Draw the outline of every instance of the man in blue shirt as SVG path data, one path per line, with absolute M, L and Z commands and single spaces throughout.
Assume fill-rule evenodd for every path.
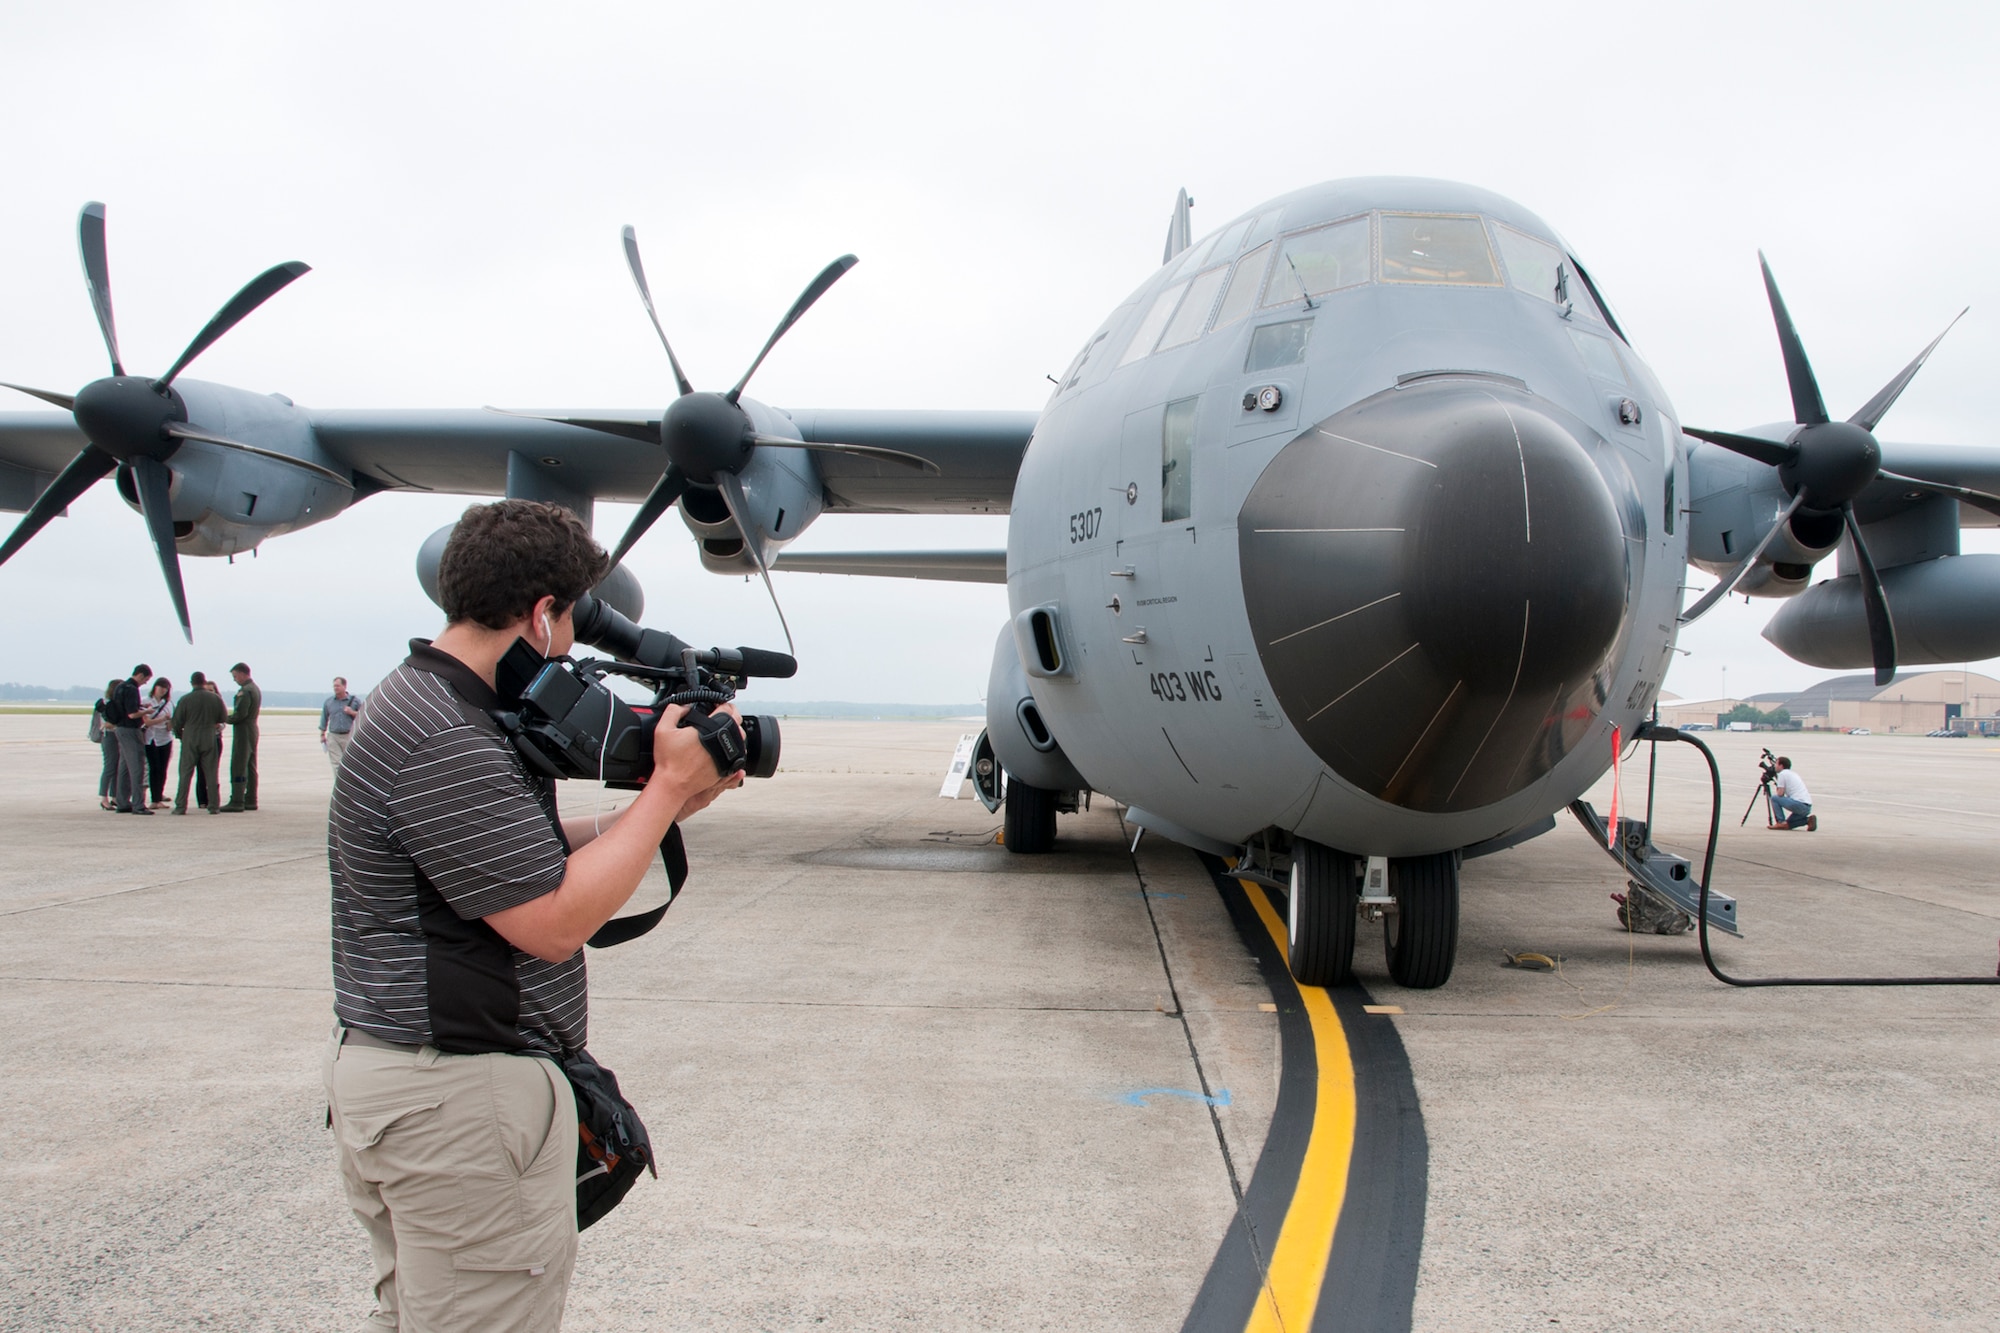
M 322 741 L 334 771 L 338 772 L 350 740 L 352 729 L 360 714 L 363 704 L 362 696 L 349 693 L 345 677 L 335 677 L 332 682 L 333 694 L 323 702 L 320 728 Z

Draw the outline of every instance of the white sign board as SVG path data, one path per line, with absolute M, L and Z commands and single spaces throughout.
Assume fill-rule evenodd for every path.
M 977 739 L 977 733 L 967 733 L 962 735 L 939 793 L 941 798 L 958 799 L 963 796 L 963 784 L 967 778 L 973 749 Z

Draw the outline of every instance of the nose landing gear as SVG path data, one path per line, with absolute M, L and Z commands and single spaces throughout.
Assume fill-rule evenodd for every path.
M 1358 920 L 1362 911 L 1383 922 L 1388 969 L 1394 982 L 1413 989 L 1436 989 L 1448 980 L 1454 965 L 1458 931 L 1460 854 L 1456 851 L 1388 860 L 1388 887 L 1394 903 L 1386 909 L 1365 903 L 1359 890 L 1365 859 L 1300 838 L 1293 843 L 1287 908 L 1288 960 L 1293 977 L 1302 984 L 1326 987 L 1345 985 L 1352 977 L 1352 959 Z

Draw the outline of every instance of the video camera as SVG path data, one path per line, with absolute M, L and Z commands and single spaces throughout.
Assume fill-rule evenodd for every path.
M 1769 748 L 1761 748 L 1760 769 L 1763 783 L 1770 783 L 1776 780 L 1779 770 L 1776 757 Z
M 616 660 L 547 658 L 518 639 L 496 666 L 496 690 L 504 704 L 493 716 L 532 769 L 549 777 L 601 779 L 610 787 L 638 789 L 652 773 L 654 734 L 665 706 L 679 704 L 689 707 L 680 725 L 695 728 L 722 776 L 741 769 L 748 777 L 769 778 L 779 766 L 780 738 L 777 718 L 766 715 L 744 716 L 741 726 L 715 706 L 730 701 L 749 677 L 790 678 L 796 671 L 796 660 L 787 654 L 750 648 L 696 650 L 673 634 L 642 628 L 598 598 L 586 593 L 571 609 L 576 641 L 612 653 Z M 609 673 L 640 681 L 654 689 L 655 697 L 647 707 L 628 704 L 603 683 Z

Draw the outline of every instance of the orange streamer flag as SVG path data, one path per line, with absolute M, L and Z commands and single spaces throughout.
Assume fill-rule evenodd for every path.
M 1618 844 L 1618 829 L 1622 790 L 1620 759 L 1622 744 L 1622 728 L 1614 727 L 1611 743 L 1612 784 L 1607 825 L 1607 849 L 1615 852 Z

